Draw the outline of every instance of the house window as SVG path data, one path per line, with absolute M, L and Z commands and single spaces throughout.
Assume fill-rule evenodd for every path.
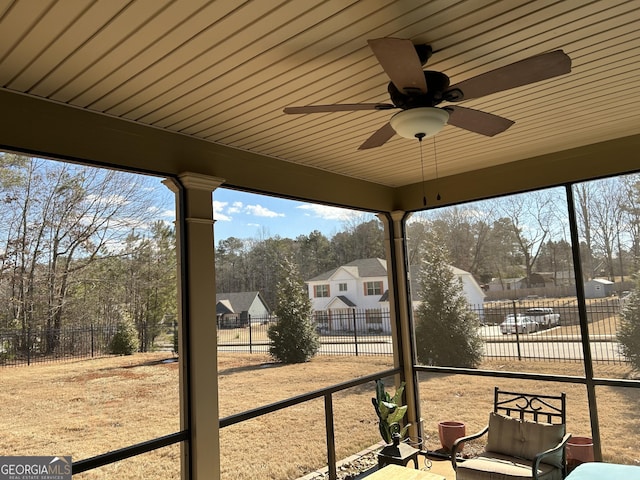
M 380 281 L 375 281 L 373 282 L 365 282 L 364 287 L 364 294 L 368 296 L 373 295 L 382 295 L 383 291 L 382 293 L 383 283 Z
M 339 283 L 339 291 L 342 292 L 346 292 L 347 290 L 347 283 Z
M 320 298 L 329 297 L 329 285 L 325 284 L 326 285 L 315 285 L 314 288 L 314 297 L 316 298 Z

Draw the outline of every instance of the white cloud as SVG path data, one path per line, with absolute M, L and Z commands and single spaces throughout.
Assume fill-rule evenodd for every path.
M 175 210 L 169 209 L 165 209 L 167 210 L 160 211 L 159 215 L 162 217 L 171 219 L 175 219 L 175 214 L 176 216 Z
M 283 217 L 286 215 L 282 213 L 275 212 L 269 209 L 258 204 L 254 205 L 248 205 L 244 208 L 246 213 L 260 217 L 266 217 L 270 218 L 277 217 Z
M 219 221 L 231 221 L 233 217 L 227 215 L 224 211 L 229 202 L 222 202 L 214 200 L 213 201 L 214 220 Z
M 214 220 L 225 221 L 233 221 L 233 214 L 243 214 L 266 218 L 285 217 L 285 214 L 276 212 L 259 204 L 251 205 L 245 205 L 240 201 L 235 201 L 231 204 L 228 202 L 213 200 Z
M 146 210 L 156 217 L 167 218 L 171 220 L 175 219 L 175 210 L 170 209 L 166 208 L 162 208 L 157 206 L 151 206 Z
M 237 202 L 233 202 L 232 206 L 227 210 L 230 214 L 234 213 L 238 213 L 242 210 L 243 206 L 243 203 L 239 201 L 235 201 Z
M 362 212 L 355 211 L 332 206 L 313 204 L 307 204 L 296 207 L 307 212 L 307 215 L 318 217 L 327 220 L 331 220 L 346 221 L 361 216 Z

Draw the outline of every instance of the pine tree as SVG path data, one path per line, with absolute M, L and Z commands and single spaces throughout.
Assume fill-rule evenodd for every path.
M 129 316 L 125 315 L 118 325 L 115 333 L 110 342 L 109 347 L 110 353 L 118 355 L 130 355 L 134 353 L 138 350 L 139 346 L 137 331 L 134 323 Z
M 640 279 L 638 279 L 632 293 L 627 297 L 624 308 L 621 313 L 621 321 L 617 336 L 621 346 L 621 352 L 634 368 L 640 370 Z
M 316 354 L 319 348 L 319 337 L 312 320 L 312 306 L 303 282 L 300 277 L 297 267 L 291 260 L 286 258 L 280 267 L 280 279 L 277 285 L 277 305 L 275 309 L 275 313 L 278 319 L 276 323 L 269 327 L 268 336 L 271 342 L 270 347 L 270 355 L 282 363 L 300 363 L 308 361 Z
M 429 365 L 464 367 L 470 368 L 478 365 L 482 355 L 482 344 L 478 330 L 479 324 L 477 316 L 471 311 L 464 295 L 461 281 L 456 278 L 447 261 L 447 252 L 442 242 L 436 236 L 423 245 L 424 254 L 419 275 L 419 296 L 422 303 L 416 310 L 416 325 L 415 330 L 417 354 L 419 362 Z

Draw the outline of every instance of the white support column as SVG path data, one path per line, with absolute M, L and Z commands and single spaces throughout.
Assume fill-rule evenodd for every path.
M 181 335 L 180 351 L 181 365 L 180 383 L 181 389 L 181 424 L 183 428 L 189 427 L 191 432 L 189 448 L 183 448 L 182 463 L 182 480 L 220 480 L 219 414 L 218 401 L 216 310 L 215 299 L 215 278 L 212 192 L 223 183 L 223 179 L 192 173 L 179 174 L 179 183 L 184 188 L 183 195 L 184 204 L 177 206 L 178 216 L 176 238 L 179 253 L 183 247 L 185 255 L 178 254 L 179 300 L 180 333 L 187 331 L 189 336 Z M 178 192 L 180 186 L 168 179 L 165 183 L 173 192 Z
M 414 335 L 411 326 L 410 313 L 411 300 L 408 286 L 409 282 L 408 277 L 409 273 L 406 267 L 406 240 L 404 236 L 403 221 L 407 212 L 401 211 L 395 211 L 390 213 L 391 220 L 385 215 L 378 215 L 384 224 L 386 257 L 388 267 L 390 316 L 394 349 L 394 366 L 402 368 L 406 383 L 405 390 L 407 406 L 407 421 L 411 423 L 410 434 L 413 438 L 418 436 L 420 410 L 416 395 L 417 387 L 413 370 Z

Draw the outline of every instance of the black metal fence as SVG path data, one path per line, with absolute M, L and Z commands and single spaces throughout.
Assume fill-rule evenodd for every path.
M 391 355 L 393 352 L 389 311 L 384 309 L 366 310 L 349 309 L 339 311 L 314 313 L 314 322 L 320 337 L 320 355 Z M 269 353 L 268 327 L 278 320 L 274 316 L 268 317 L 251 317 L 249 321 L 238 319 L 238 323 L 227 320 L 218 322 L 218 351 L 231 351 L 238 352 L 247 351 L 251 353 Z
M 535 299 L 499 301 L 471 306 L 471 310 L 478 315 L 481 323 L 479 333 L 484 341 L 484 358 L 503 359 L 519 359 L 543 361 L 579 361 L 584 357 L 579 324 L 578 305 L 575 298 L 570 298 L 551 301 Z M 350 310 L 314 312 L 314 318 L 321 342 L 320 355 L 392 355 L 393 349 L 391 334 L 390 313 L 387 309 L 365 310 Z M 621 309 L 624 301 L 616 297 L 588 300 L 586 307 L 592 360 L 597 362 L 616 363 L 625 363 L 626 359 L 621 354 L 616 335 L 619 326 Z M 243 351 L 266 354 L 269 350 L 268 327 L 276 318 L 252 318 L 241 326 L 236 326 L 229 322 L 218 330 L 218 346 L 220 351 Z M 522 324 L 512 333 L 503 333 L 501 326 L 511 316 L 519 321 L 526 316 L 530 319 L 528 325 L 537 324 L 521 330 Z M 542 317 L 548 313 L 552 317 Z
M 497 301 L 471 307 L 481 321 L 479 333 L 484 341 L 484 358 L 548 361 L 580 361 L 583 357 L 577 302 L 573 298 L 551 301 L 538 299 Z M 47 335 L 51 336 L 52 332 L 39 329 L 20 331 L 0 331 L 0 366 L 6 366 L 59 361 L 64 359 L 94 357 L 108 355 L 108 345 L 115 331 L 115 326 L 106 327 L 88 326 L 54 331 L 57 343 L 56 350 L 48 351 Z M 314 312 L 314 320 L 321 342 L 319 355 L 393 355 L 389 309 L 377 309 L 363 310 L 349 309 L 340 311 Z M 616 335 L 620 322 L 620 314 L 624 301 L 615 297 L 587 300 L 587 316 L 592 360 L 597 362 L 625 363 L 626 359 L 622 356 Z M 277 320 L 274 316 L 218 320 L 218 350 L 224 352 L 269 353 L 268 327 Z M 504 329 L 503 324 L 510 316 L 518 325 L 514 330 Z M 166 345 L 158 343 L 153 349 L 173 350 L 173 346 L 165 341 Z M 548 324 L 539 315 L 542 310 L 553 315 Z M 532 318 L 536 319 L 537 325 L 533 326 Z M 530 309 L 538 310 L 536 316 Z M 178 333 L 174 327 L 173 336 Z
M 485 303 L 481 311 L 476 310 L 482 320 L 480 331 L 485 343 L 485 357 L 505 359 L 528 359 L 541 361 L 570 361 L 581 360 L 584 355 L 582 344 L 577 301 L 573 298 L 552 301 L 536 300 L 508 301 Z M 621 352 L 617 337 L 624 300 L 616 297 L 586 300 L 586 309 L 590 351 L 593 361 L 618 364 L 627 362 Z
M 116 330 L 116 326 L 95 326 L 91 325 L 84 327 L 53 329 L 40 328 L 20 330 L 0 330 L 0 366 L 7 366 L 28 365 L 35 363 L 54 362 L 74 358 L 87 358 L 108 355 L 108 346 Z

